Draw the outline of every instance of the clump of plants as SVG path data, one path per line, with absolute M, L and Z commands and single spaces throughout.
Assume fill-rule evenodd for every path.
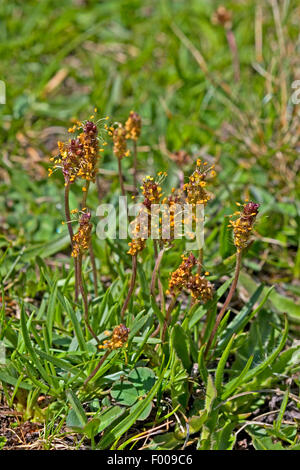
M 203 241 L 204 212 L 213 200 L 213 187 L 216 176 L 215 166 L 198 158 L 191 174 L 178 178 L 178 186 L 167 191 L 168 175 L 164 171 L 155 176 L 145 176 L 138 167 L 138 143 L 142 129 L 142 118 L 133 110 L 125 123 L 103 124 L 92 117 L 87 121 L 77 122 L 69 130 L 71 137 L 67 142 L 58 142 L 58 153 L 49 172 L 61 171 L 64 179 L 64 213 L 70 241 L 70 262 L 68 271 L 62 279 L 41 259 L 36 260 L 41 278 L 49 288 L 40 308 L 29 311 L 25 302 L 21 307 L 21 340 L 11 323 L 5 324 L 9 347 L 13 351 L 6 367 L 0 374 L 9 403 L 23 407 L 29 417 L 42 416 L 47 422 L 47 431 L 59 420 L 58 430 L 64 425 L 88 439 L 93 448 L 106 449 L 142 448 L 159 449 L 178 449 L 189 447 L 200 449 L 234 449 L 239 432 L 245 429 L 255 448 L 298 448 L 296 424 L 285 419 L 285 411 L 290 400 L 298 401 L 288 389 L 273 389 L 282 398 L 280 408 L 271 425 L 252 416 L 252 412 L 264 403 L 264 398 L 279 380 L 295 370 L 295 358 L 300 349 L 288 339 L 288 325 L 286 316 L 283 323 L 266 306 L 271 290 L 259 285 L 244 305 L 235 305 L 234 312 L 230 310 L 236 291 L 243 261 L 255 238 L 254 229 L 260 205 L 247 199 L 228 219 L 228 233 L 235 252 L 213 272 Z M 118 255 L 118 268 L 112 268 L 108 284 L 103 285 L 101 259 L 97 255 L 92 206 L 89 206 L 89 194 L 98 177 L 100 157 L 104 150 L 116 157 L 120 194 L 140 201 L 138 214 L 130 222 L 132 237 L 123 244 L 109 240 L 105 246 L 111 250 L 107 260 L 114 254 Z M 79 183 L 83 195 L 77 207 L 70 207 L 70 191 Z M 124 158 L 131 159 L 131 188 L 126 183 L 122 163 Z M 45 409 L 38 405 L 41 396 L 51 397 Z M 184 250 L 185 237 L 196 244 L 189 250 Z M 161 216 L 155 212 L 163 204 L 167 215 Z M 180 228 L 186 232 L 179 236 Z M 291 348 L 285 349 L 287 340 Z

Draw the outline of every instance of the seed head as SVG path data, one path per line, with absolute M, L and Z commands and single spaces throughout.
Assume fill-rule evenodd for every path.
M 113 148 L 114 153 L 117 157 L 117 158 L 121 159 L 127 156 L 131 153 L 127 149 L 126 135 L 126 131 L 123 125 L 119 124 L 118 127 L 113 130 L 112 133 L 114 147 Z
M 100 349 L 104 349 L 115 350 L 123 347 L 123 345 L 127 342 L 129 333 L 130 330 L 125 326 L 125 325 L 121 324 L 120 325 L 115 327 L 113 331 L 109 340 L 104 340 L 103 345 L 99 346 Z
M 84 253 L 88 249 L 91 237 L 92 224 L 90 223 L 91 213 L 85 213 L 80 217 L 79 224 L 79 228 L 77 232 L 73 237 L 73 249 L 71 255 L 75 258 Z
M 162 189 L 159 184 L 155 181 L 154 181 L 153 177 L 147 176 L 148 177 L 144 178 L 142 187 L 141 187 L 144 198 L 143 205 L 148 209 L 150 209 L 152 204 L 159 204 L 162 196 Z
M 234 236 L 234 243 L 237 248 L 239 252 L 246 248 L 249 243 L 250 236 L 253 229 L 253 227 L 258 211 L 260 205 L 254 202 L 244 203 L 242 211 L 237 212 L 237 215 L 240 215 L 240 217 L 234 221 L 230 220 L 230 224 L 233 228 Z
M 232 18 L 232 13 L 223 6 L 219 6 L 215 13 L 213 14 L 212 21 L 214 24 L 218 24 L 221 25 L 226 28 L 226 29 L 231 28 Z
M 140 252 L 144 249 L 146 245 L 146 241 L 144 237 L 143 239 L 140 234 L 141 234 L 141 226 L 140 213 L 137 217 L 131 224 L 133 226 L 132 233 L 132 240 L 128 244 L 130 248 L 128 252 L 126 252 L 132 256 L 133 256 Z
M 97 167 L 97 163 L 100 156 L 100 152 L 104 150 L 99 148 L 98 132 L 96 124 L 91 121 L 81 122 L 77 121 L 72 128 L 68 129 L 70 133 L 74 133 L 79 132 L 77 136 L 65 143 L 60 141 L 58 143 L 59 155 L 55 160 L 54 168 L 49 169 L 49 177 L 53 173 L 53 169 L 61 168 L 63 173 L 66 185 L 72 183 L 78 178 L 84 179 L 88 181 L 94 181 L 98 170 Z
M 182 289 L 186 288 L 191 275 L 192 268 L 197 264 L 197 261 L 193 254 L 187 256 L 182 255 L 182 261 L 180 265 L 171 275 L 169 282 L 169 291 L 168 291 L 171 295 L 175 295 L 179 294 Z
M 132 140 L 137 141 L 140 135 L 141 131 L 141 118 L 139 114 L 133 111 L 131 111 L 127 120 L 125 124 L 126 134 L 126 138 Z
M 210 199 L 210 195 L 208 193 L 205 188 L 207 184 L 206 180 L 207 176 L 215 177 L 214 165 L 209 168 L 206 168 L 206 162 L 202 163 L 200 159 L 198 159 L 196 169 L 190 177 L 188 182 L 183 187 L 187 194 L 186 201 L 190 204 L 201 204 L 206 205 Z
M 204 303 L 208 302 L 207 301 L 212 299 L 213 295 L 213 286 L 204 276 L 200 276 L 198 273 L 193 276 L 191 276 L 187 283 L 186 287 L 194 298 L 200 300 Z

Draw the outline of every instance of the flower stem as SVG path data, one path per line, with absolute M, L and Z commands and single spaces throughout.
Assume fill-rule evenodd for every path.
M 89 246 L 89 253 L 92 266 L 93 277 L 94 289 L 94 293 L 96 297 L 97 295 L 97 271 L 96 266 L 94 253 L 91 239 L 90 241 Z M 86 191 L 83 192 L 83 195 L 81 203 L 81 209 L 84 209 L 86 206 L 88 193 L 90 185 L 90 181 L 86 180 L 86 185 L 85 183 Z
M 159 273 L 159 269 L 165 250 L 166 249 L 162 248 L 156 257 L 156 260 L 152 275 L 151 283 L 150 288 L 151 295 L 155 298 L 155 287 L 157 276 Z
M 86 207 L 86 203 L 89 189 L 90 183 L 90 181 L 86 180 L 86 184 L 85 185 L 86 191 L 83 192 L 83 195 L 81 203 L 81 209 L 85 208 Z
M 137 143 L 134 139 L 133 144 L 133 180 L 134 190 L 134 194 L 137 194 L 138 190 L 137 189 Z
M 65 216 L 70 238 L 71 244 L 72 247 L 73 245 L 73 238 L 74 234 L 73 229 L 71 223 L 71 219 L 69 203 L 69 198 L 70 184 L 68 183 L 65 185 L 64 198 Z M 76 258 L 74 258 L 74 263 L 75 285 L 75 301 L 77 301 L 78 297 L 79 290 L 78 285 L 78 268 L 77 264 L 78 262 Z
M 89 253 L 92 266 L 93 277 L 94 289 L 94 293 L 96 297 L 98 293 L 98 289 L 97 285 L 98 281 L 97 274 L 97 270 L 96 265 L 94 252 L 92 244 L 92 242 L 90 239 L 89 246 Z
M 134 289 L 136 279 L 137 269 L 137 256 L 136 254 L 132 256 L 132 274 L 129 288 L 128 293 L 122 308 L 121 313 L 121 318 L 123 321 L 124 315 L 126 310 L 132 294 Z
M 201 274 L 203 262 L 203 248 L 200 248 L 199 250 L 198 259 L 198 263 L 197 272 L 200 276 Z
M 206 358 L 210 349 L 212 343 L 220 323 L 232 298 L 236 288 L 238 281 L 241 265 L 242 253 L 241 251 L 237 251 L 236 258 L 236 262 L 235 273 L 233 281 L 231 285 L 231 287 L 222 308 L 217 317 L 216 320 L 214 327 L 212 331 L 205 350 L 204 357 Z
M 162 333 L 161 340 L 163 344 L 164 341 L 166 332 L 172 312 L 175 306 L 177 298 L 177 296 L 173 296 L 173 297 L 170 303 L 165 317 Z
M 107 350 L 103 356 L 101 358 L 95 369 L 92 372 L 85 381 L 83 386 L 85 387 L 90 380 L 94 377 L 100 368 L 101 366 L 107 358 L 110 352 L 110 350 Z
M 122 171 L 121 158 L 118 158 L 118 169 L 119 181 L 121 189 L 121 192 L 124 197 L 126 197 L 126 194 L 124 186 Z
M 82 257 L 81 253 L 78 257 L 78 276 L 79 286 L 84 305 L 84 318 L 86 326 L 91 334 L 98 344 L 100 344 L 100 342 L 98 338 L 94 332 L 89 322 L 88 305 L 88 301 L 86 293 L 83 285 L 82 272 Z
M 235 38 L 233 31 L 231 29 L 227 29 L 226 32 L 227 41 L 232 54 L 234 73 L 235 81 L 239 83 L 240 77 L 240 66 L 236 41 Z

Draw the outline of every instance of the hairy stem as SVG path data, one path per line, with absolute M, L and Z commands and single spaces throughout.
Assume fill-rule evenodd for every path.
M 237 251 L 236 258 L 236 262 L 235 273 L 233 281 L 230 288 L 229 292 L 221 310 L 218 315 L 213 329 L 212 331 L 205 350 L 204 357 L 206 358 L 210 349 L 212 343 L 215 336 L 220 323 L 234 294 L 238 281 L 241 265 L 242 252 L 241 251 Z
M 91 334 L 98 344 L 100 344 L 100 342 L 98 338 L 94 332 L 89 322 L 88 301 L 86 293 L 83 285 L 82 270 L 82 256 L 81 253 L 78 257 L 78 276 L 79 286 L 84 305 L 84 318 L 86 326 Z
M 128 293 L 124 302 L 121 312 L 121 318 L 123 321 L 124 315 L 126 310 L 132 294 L 134 289 L 136 279 L 137 269 L 137 255 L 133 255 L 132 258 L 132 274 L 129 288 Z
M 85 387 L 90 380 L 94 377 L 100 368 L 101 366 L 107 358 L 110 352 L 110 350 L 107 350 L 103 356 L 101 358 L 95 369 L 92 372 L 85 381 L 83 386 Z

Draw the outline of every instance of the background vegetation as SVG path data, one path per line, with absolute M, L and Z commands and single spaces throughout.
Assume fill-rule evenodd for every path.
M 211 20 L 220 1 L 186 0 L 36 1 L 0 1 L 0 6 L 0 79 L 6 81 L 6 105 L 0 105 L 1 133 L 0 204 L 1 346 L 2 350 L 0 428 L 0 445 L 5 448 L 126 448 L 177 449 L 187 446 L 202 449 L 264 449 L 299 448 L 297 432 L 300 414 L 299 375 L 300 264 L 299 157 L 299 106 L 292 103 L 293 81 L 299 78 L 299 3 L 295 0 L 244 0 L 223 2 L 233 15 L 232 29 L 237 45 L 241 79 L 236 77 L 225 27 Z M 143 126 L 139 147 L 139 177 L 167 170 L 166 192 L 178 183 L 177 166 L 168 155 L 181 149 L 215 164 L 218 174 L 212 191 L 213 199 L 207 207 L 204 264 L 217 288 L 213 304 L 216 311 L 230 282 L 234 265 L 234 247 L 226 216 L 235 210 L 235 202 L 249 197 L 262 205 L 255 228 L 255 240 L 245 257 L 236 295 L 219 332 L 219 342 L 213 358 L 206 363 L 196 346 L 208 307 L 190 308 L 187 298 L 183 296 L 169 328 L 169 345 L 159 356 L 154 349 L 159 339 L 150 338 L 158 313 L 148 291 L 153 267 L 153 253 L 150 242 L 138 269 L 138 288 L 126 316 L 126 324 L 131 330 L 127 349 L 114 353 L 85 391 L 81 385 L 96 364 L 99 353 L 83 328 L 81 303 L 73 304 L 74 283 L 67 229 L 60 223 L 63 219 L 63 182 L 59 174 L 47 179 L 48 158 L 56 151 L 56 141 L 65 139 L 71 118 L 87 119 L 96 105 L 99 116 L 109 115 L 112 121 L 124 121 L 132 108 L 142 116 Z M 86 286 L 93 302 L 89 314 L 100 339 L 120 321 L 119 315 L 130 277 L 130 256 L 126 254 L 128 241 L 102 241 L 93 239 L 99 276 L 99 296 L 94 296 L 88 259 L 85 266 Z M 109 144 L 102 158 L 98 188 L 93 186 L 88 197 L 94 214 L 99 201 L 117 203 L 119 189 L 116 160 Z M 179 242 L 166 255 L 161 271 L 162 284 L 167 288 L 169 273 L 177 268 L 184 245 Z M 71 207 L 76 207 L 82 193 L 79 186 L 72 192 Z M 131 159 L 124 162 L 126 182 L 131 184 Z M 187 176 L 192 172 L 193 164 L 186 167 Z

